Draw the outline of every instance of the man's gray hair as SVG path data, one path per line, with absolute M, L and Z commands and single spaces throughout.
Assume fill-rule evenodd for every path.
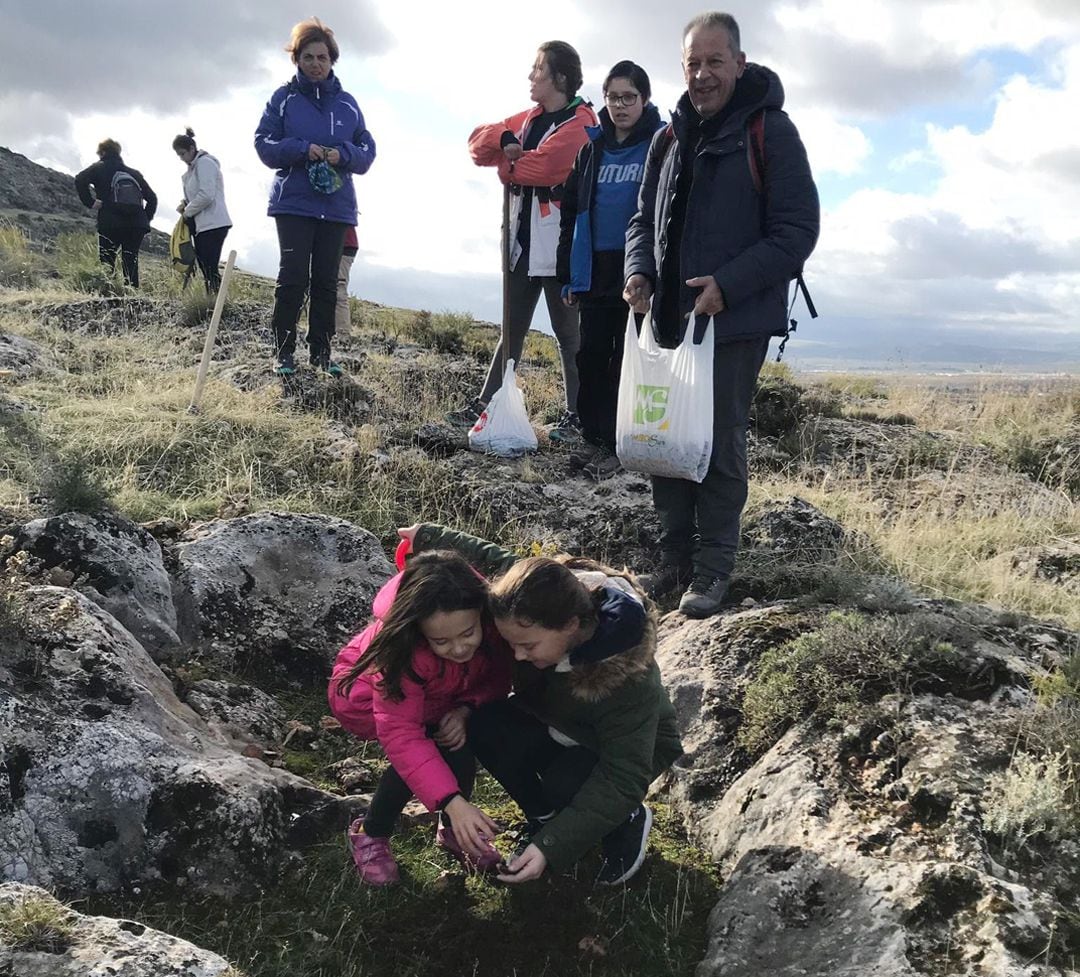
M 738 55 L 741 51 L 741 43 L 739 26 L 733 16 L 725 12 L 711 11 L 697 15 L 685 27 L 682 35 L 684 48 L 686 43 L 686 38 L 693 32 L 699 30 L 709 30 L 723 28 L 728 32 L 732 53 Z

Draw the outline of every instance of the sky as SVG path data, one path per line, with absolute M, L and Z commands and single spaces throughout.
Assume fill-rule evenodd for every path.
M 268 97 L 294 70 L 283 48 L 293 23 L 314 13 L 335 30 L 342 51 L 336 74 L 360 105 L 378 149 L 370 173 L 357 178 L 360 252 L 350 281 L 352 294 L 387 304 L 500 319 L 499 249 L 500 189 L 494 170 L 474 167 L 465 147 L 471 129 L 529 107 L 527 75 L 540 42 L 557 38 L 571 42 L 583 56 L 585 96 L 600 108 L 602 79 L 614 62 L 629 57 L 649 71 L 654 101 L 665 116 L 684 89 L 680 64 L 681 27 L 703 7 L 683 0 L 547 0 L 541 24 L 530 25 L 526 9 L 488 0 L 322 0 L 317 9 L 283 0 L 184 1 L 134 0 L 0 0 L 0 143 L 42 164 L 73 173 L 94 161 L 97 142 L 108 135 L 123 143 L 125 160 L 141 170 L 162 199 L 155 227 L 172 228 L 183 166 L 171 151 L 172 138 L 190 124 L 200 146 L 221 159 L 234 227 L 227 242 L 243 268 L 273 276 L 277 265 L 277 236 L 265 210 L 271 174 L 253 152 L 253 132 Z M 739 21 L 747 58 L 775 69 L 784 83 L 787 111 L 803 137 L 822 199 L 822 233 L 805 274 L 822 315 L 885 334 L 915 328 L 981 330 L 1029 344 L 1080 334 L 1080 0 L 759 0 L 727 8 Z

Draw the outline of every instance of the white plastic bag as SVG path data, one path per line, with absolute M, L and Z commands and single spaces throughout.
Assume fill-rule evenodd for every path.
M 473 450 L 505 457 L 517 457 L 527 452 L 536 450 L 538 443 L 536 435 L 529 421 L 522 392 L 516 384 L 515 363 L 512 359 L 507 362 L 501 387 L 495 392 L 487 406 L 468 433 L 469 448 Z
M 707 473 L 712 449 L 714 325 L 711 316 L 700 344 L 693 343 L 693 322 L 688 326 L 682 344 L 675 349 L 664 349 L 655 342 L 650 315 L 645 317 L 639 337 L 632 312 L 627 322 L 617 408 L 616 453 L 625 469 L 662 476 L 685 479 L 700 483 Z

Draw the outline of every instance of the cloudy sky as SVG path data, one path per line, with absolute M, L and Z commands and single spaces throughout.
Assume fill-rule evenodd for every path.
M 131 0 L 0 0 L 0 142 L 42 163 L 73 173 L 93 161 L 95 144 L 106 135 L 117 139 L 163 199 L 157 226 L 167 230 L 180 192 L 181 165 L 170 150 L 171 138 L 191 124 L 201 145 L 222 160 L 240 265 L 270 275 L 277 269 L 276 237 L 264 204 L 271 175 L 252 150 L 252 133 L 268 96 L 293 70 L 282 48 L 295 21 L 314 12 L 336 31 L 342 51 L 337 74 L 360 104 L 379 149 L 372 171 L 357 180 L 361 251 L 351 282 L 354 294 L 391 304 L 461 311 L 499 320 L 498 247 L 500 195 L 494 172 L 473 167 L 465 148 L 471 128 L 527 107 L 527 75 L 538 43 L 556 36 L 576 45 L 586 66 L 583 93 L 599 106 L 600 84 L 610 64 L 629 57 L 648 69 L 661 112 L 671 109 L 681 91 L 680 27 L 703 7 L 685 0 L 547 0 L 542 26 L 531 27 L 521 7 L 481 0 L 456 5 L 440 0 L 322 0 L 317 9 L 283 0 L 184 1 Z M 1030 345 L 1041 336 L 1080 336 L 1080 0 L 761 0 L 730 9 L 740 21 L 747 57 L 776 69 L 786 85 L 787 109 L 806 141 L 823 202 L 823 234 L 806 274 L 823 314 L 873 330 L 979 327 Z

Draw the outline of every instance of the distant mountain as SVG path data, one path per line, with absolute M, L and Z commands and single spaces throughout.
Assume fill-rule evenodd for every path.
M 4 147 L 0 147 L 0 222 L 8 222 L 21 228 L 33 241 L 49 244 L 61 234 L 71 232 L 96 233 L 95 222 L 78 198 L 72 176 L 37 164 L 25 157 Z M 167 253 L 169 239 L 161 232 L 152 230 L 143 248 L 156 253 Z
M 945 326 L 918 319 L 868 322 L 851 318 L 831 318 L 824 314 L 817 321 L 802 317 L 784 356 L 798 370 L 852 370 L 911 372 L 1080 373 L 1080 338 L 1075 334 L 1019 326 L 1008 332 L 964 326 Z

